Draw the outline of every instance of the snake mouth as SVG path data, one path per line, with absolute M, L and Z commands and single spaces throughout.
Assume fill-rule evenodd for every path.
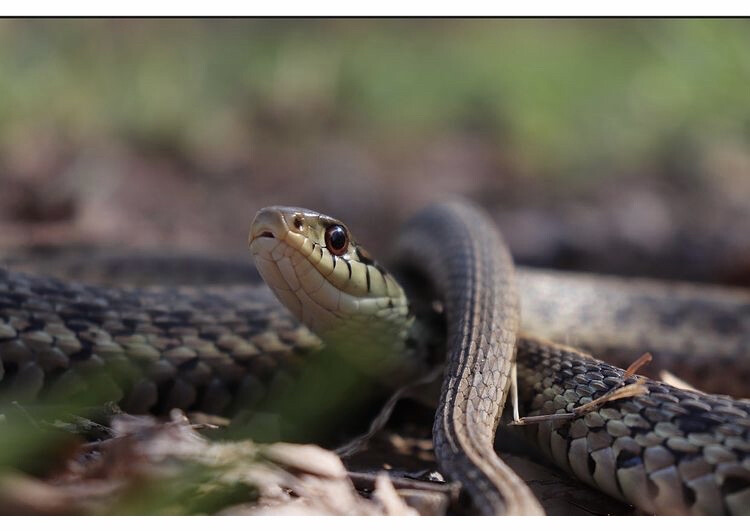
M 272 208 L 265 208 L 260 210 L 255 217 L 252 223 L 248 242 L 252 247 L 252 243 L 257 240 L 273 240 L 282 241 L 286 239 L 290 230 L 283 211 L 277 206 Z

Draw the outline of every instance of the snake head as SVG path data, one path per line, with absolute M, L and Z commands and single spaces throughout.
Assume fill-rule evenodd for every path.
M 249 245 L 259 272 L 281 302 L 302 322 L 323 338 L 368 343 L 403 341 L 411 324 L 408 315 L 408 304 L 404 292 L 395 279 L 358 244 L 345 224 L 334 218 L 306 209 L 294 207 L 273 206 L 261 209 L 255 217 L 250 230 Z

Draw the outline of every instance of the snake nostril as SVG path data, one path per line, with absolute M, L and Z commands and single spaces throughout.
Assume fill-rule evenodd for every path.
M 257 236 L 260 238 L 274 238 L 274 236 L 272 232 L 268 231 L 264 231 Z

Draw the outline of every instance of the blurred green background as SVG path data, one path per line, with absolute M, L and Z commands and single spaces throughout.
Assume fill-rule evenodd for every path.
M 745 282 L 750 261 L 750 237 L 733 230 L 747 220 L 750 194 L 750 24 L 745 20 L 351 20 L 3 20 L 0 28 L 0 247 L 77 243 L 120 246 L 169 247 L 242 252 L 253 211 L 268 203 L 300 204 L 341 217 L 377 252 L 385 251 L 399 222 L 423 204 L 453 194 L 481 201 L 497 218 L 519 261 L 552 266 Z

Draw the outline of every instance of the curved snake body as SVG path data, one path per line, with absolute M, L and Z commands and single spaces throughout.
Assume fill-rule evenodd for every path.
M 493 448 L 494 436 L 508 392 L 512 366 L 515 360 L 515 343 L 519 326 L 518 297 L 515 287 L 512 260 L 497 231 L 492 230 L 490 221 L 480 212 L 460 203 L 435 206 L 408 222 L 400 238 L 396 251 L 401 267 L 429 279 L 436 297 L 445 304 L 448 361 L 433 431 L 436 455 L 444 471 L 465 485 L 478 509 L 488 514 L 541 514 L 542 510 L 528 488 L 495 453 Z
M 126 409 L 134 412 L 163 411 L 176 407 L 222 412 L 240 395 L 247 406 L 269 391 L 283 369 L 297 366 L 320 347 L 320 340 L 281 307 L 266 287 L 128 289 L 93 287 L 0 269 L 0 397 L 28 399 L 86 385 L 89 371 L 113 375 L 110 387 Z M 451 354 L 434 431 L 439 464 L 452 476 L 462 480 L 482 512 L 535 512 L 539 508 L 491 449 L 492 439 L 504 398 L 516 342 L 522 413 L 528 415 L 568 412 L 635 379 L 621 370 L 567 347 L 525 336 L 515 342 L 518 321 L 511 260 L 486 218 L 470 207 L 451 204 L 431 208 L 405 228 L 397 261 L 427 277 L 445 309 Z M 614 400 L 573 419 L 548 421 L 524 429 L 554 462 L 583 480 L 648 512 L 690 514 L 747 514 L 750 510 L 750 406 L 747 401 L 677 389 L 654 380 L 642 380 L 649 394 Z M 731 359 L 747 364 L 750 295 L 711 288 L 641 283 L 522 270 L 520 276 L 523 331 L 609 353 L 618 352 L 618 337 L 626 339 L 620 350 L 628 357 L 647 348 L 686 363 L 688 352 L 697 351 L 705 366 L 715 366 L 711 344 L 722 367 Z M 379 267 L 365 255 L 368 293 L 371 287 L 370 272 L 378 271 L 389 292 L 384 303 L 399 296 Z M 670 337 L 691 337 L 678 344 L 657 331 L 679 330 Z M 593 298 L 605 294 L 598 310 Z

